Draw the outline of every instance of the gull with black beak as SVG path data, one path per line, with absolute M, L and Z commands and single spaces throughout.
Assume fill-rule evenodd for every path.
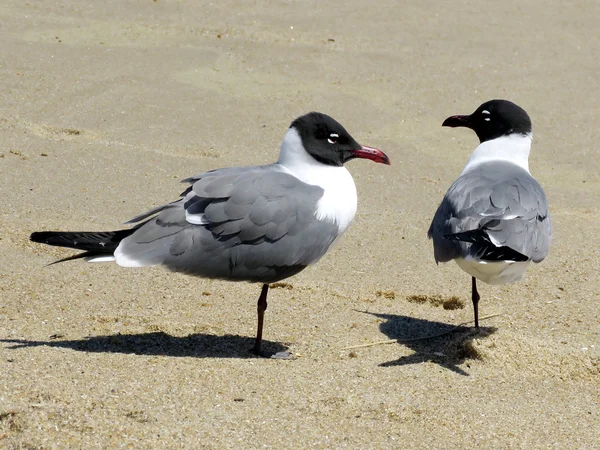
M 182 180 L 190 185 L 176 201 L 154 208 L 130 220 L 131 228 L 105 232 L 35 232 L 29 238 L 35 242 L 77 249 L 84 252 L 60 261 L 82 258 L 94 262 L 113 261 L 125 267 L 163 266 L 170 270 L 200 277 L 260 283 L 262 287 L 257 306 L 258 314 L 257 333 L 253 352 L 262 356 L 288 358 L 288 353 L 268 354 L 262 350 L 262 336 L 269 284 L 292 276 L 318 261 L 349 226 L 357 211 L 357 191 L 351 174 L 343 165 L 354 158 L 368 159 L 378 163 L 390 164 L 388 157 L 378 149 L 360 145 L 336 120 L 322 113 L 312 112 L 293 121 L 283 140 L 278 161 L 271 165 L 218 169 Z
M 433 241 L 435 259 L 437 263 L 453 260 L 472 277 L 472 299 L 474 310 L 475 326 L 479 329 L 477 279 L 490 284 L 502 284 L 515 282 L 521 279 L 530 262 L 539 263 L 545 258 L 549 250 L 551 239 L 551 222 L 546 196 L 541 186 L 530 173 L 528 161 L 532 139 L 531 121 L 527 113 L 514 103 L 504 100 L 492 100 L 482 104 L 472 115 L 459 115 L 450 117 L 443 122 L 442 126 L 471 128 L 481 141 L 470 157 L 461 175 L 449 188 L 434 216 L 428 234 Z

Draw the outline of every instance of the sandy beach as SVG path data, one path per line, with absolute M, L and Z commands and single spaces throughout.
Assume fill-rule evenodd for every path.
M 3 1 L 0 10 L 0 429 L 0 449 L 253 449 L 356 448 L 439 449 L 591 449 L 600 447 L 600 245 L 600 163 L 598 137 L 600 110 L 600 3 L 589 1 L 474 2 L 245 1 Z M 365 161 L 349 162 L 360 200 L 355 221 L 336 247 L 317 264 L 271 289 L 264 336 L 268 349 L 294 352 L 296 361 L 259 359 L 248 352 L 255 334 L 258 285 L 191 278 L 158 268 L 133 269 L 75 261 L 47 266 L 75 252 L 31 243 L 29 233 L 44 230 L 115 230 L 139 212 L 176 199 L 182 190 L 179 180 L 214 168 L 273 163 L 291 120 L 315 109 L 335 117 L 360 143 L 383 149 L 393 162 L 389 167 Z M 445 191 L 460 172 L 479 140 L 471 130 L 440 127 L 447 116 L 468 113 L 492 98 L 505 98 L 522 106 L 532 118 L 534 138 L 529 167 L 547 193 L 553 221 L 553 243 L 547 260 L 530 267 L 521 283 L 501 286 L 480 285 L 482 329 L 455 326 L 473 319 L 470 278 L 454 263 L 436 266 L 426 230 Z M 403 341 L 349 348 L 389 340 Z

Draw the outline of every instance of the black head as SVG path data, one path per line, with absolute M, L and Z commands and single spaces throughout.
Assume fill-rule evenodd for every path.
M 295 119 L 289 127 L 296 129 L 301 139 L 305 150 L 314 158 L 321 163 L 334 166 L 341 166 L 346 162 L 355 158 L 363 158 L 372 160 L 379 163 L 390 164 L 389 158 L 382 152 L 376 148 L 362 146 L 346 131 L 344 127 L 331 117 L 317 112 L 312 112 Z
M 521 107 L 507 100 L 492 100 L 482 104 L 473 114 L 466 116 L 459 115 L 449 117 L 443 122 L 442 126 L 456 127 L 466 127 L 474 130 L 482 143 L 505 135 L 516 134 L 526 134 L 532 132 L 531 121 L 527 113 Z

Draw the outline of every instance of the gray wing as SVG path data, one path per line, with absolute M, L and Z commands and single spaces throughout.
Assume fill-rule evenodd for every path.
M 535 262 L 543 261 L 548 252 L 551 240 L 551 222 L 545 193 L 537 181 L 526 170 L 507 162 L 495 162 L 483 164 L 458 178 L 449 189 L 435 214 L 428 233 L 429 237 L 433 239 L 436 262 L 446 262 L 456 258 L 469 256 L 487 260 L 531 260 Z
M 148 219 L 137 231 L 122 241 L 119 251 L 129 259 L 144 265 L 162 264 L 172 270 L 205 277 L 247 281 L 272 282 L 291 276 L 322 257 L 339 233 L 337 224 L 316 220 L 315 215 L 317 203 L 324 191 L 319 187 L 306 184 L 289 174 L 269 166 L 258 167 L 225 169 L 209 172 L 184 180 L 192 184 L 183 194 L 180 200 L 151 210 L 132 220 L 137 221 Z

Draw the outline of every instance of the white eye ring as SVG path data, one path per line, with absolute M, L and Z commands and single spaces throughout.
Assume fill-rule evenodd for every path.
M 485 119 L 483 120 L 488 122 L 492 120 L 489 118 L 483 118 Z
M 339 135 L 335 133 L 332 133 L 328 139 L 328 142 L 331 144 L 335 144 L 337 142 L 337 138 L 339 138 Z
M 486 114 L 489 115 L 492 113 L 488 112 L 490 111 L 484 110 L 483 109 L 482 114 Z

